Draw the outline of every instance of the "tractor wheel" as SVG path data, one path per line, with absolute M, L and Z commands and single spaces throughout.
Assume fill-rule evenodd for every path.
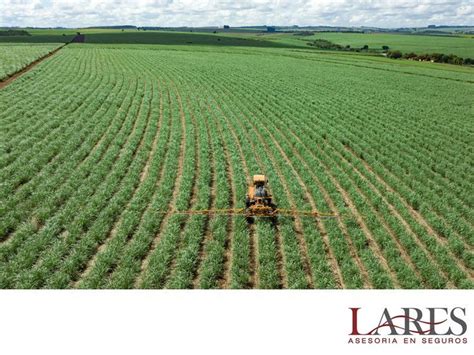
M 251 206 L 250 199 L 248 198 L 246 198 L 245 205 L 247 209 Z
M 272 216 L 271 218 L 270 216 L 270 221 L 273 227 L 276 228 L 278 223 L 278 216 Z

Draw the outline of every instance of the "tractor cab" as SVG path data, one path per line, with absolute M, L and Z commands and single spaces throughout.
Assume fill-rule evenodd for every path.
M 264 199 L 269 196 L 265 185 L 266 185 L 268 181 L 264 175 L 254 175 L 253 180 L 253 190 L 255 199 L 262 199 L 262 203 L 264 203 Z

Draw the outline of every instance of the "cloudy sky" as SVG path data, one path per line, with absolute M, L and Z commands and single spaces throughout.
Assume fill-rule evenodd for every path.
M 156 26 L 199 26 L 228 24 L 234 26 L 262 24 L 285 25 L 327 25 L 396 27 L 425 26 L 429 24 L 474 25 L 474 0 L 286 0 L 255 0 L 251 1 L 225 0 L 45 0 L 0 0 L 0 26 L 54 26 L 77 27 L 125 24 Z

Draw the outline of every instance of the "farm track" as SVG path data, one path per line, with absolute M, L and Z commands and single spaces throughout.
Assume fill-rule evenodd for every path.
M 17 72 L 11 75 L 7 78 L 0 81 L 0 90 L 11 84 L 14 81 L 22 75 L 27 72 L 34 68 L 37 65 L 43 61 L 57 53 L 62 48 L 67 45 L 65 44 L 55 49 L 44 56 L 36 60 L 28 65 L 24 68 Z
M 52 79 L 53 84 L 25 107 L 23 120 L 13 120 L 0 112 L 0 121 L 6 124 L 0 134 L 8 138 L 8 146 L 1 146 L 0 174 L 7 184 L 0 185 L 0 196 L 6 201 L 0 211 L 0 288 L 424 288 L 474 288 L 472 199 L 464 192 L 474 180 L 465 172 L 471 158 L 469 151 L 464 158 L 455 152 L 468 149 L 467 138 L 454 139 L 468 127 L 454 116 L 441 132 L 425 115 L 447 112 L 439 102 L 410 114 L 424 119 L 408 121 L 405 116 L 408 95 L 400 94 L 400 106 L 395 106 L 389 92 L 363 87 L 364 99 L 344 85 L 373 71 L 358 63 L 360 74 L 328 80 L 328 74 L 352 69 L 345 63 L 315 55 L 316 68 L 304 63 L 294 69 L 300 73 L 300 85 L 288 85 L 289 76 L 277 66 L 293 57 L 275 56 L 274 66 L 260 72 L 248 64 L 263 65 L 256 55 L 239 56 L 241 62 L 225 62 L 223 53 L 213 57 L 213 64 L 207 63 L 205 51 L 196 54 L 193 64 L 179 51 L 146 51 L 70 46 L 54 59 L 59 69 L 55 71 L 47 60 L 34 81 L 22 80 L 15 84 L 21 97 Z M 280 217 L 275 225 L 262 218 L 248 225 L 243 216 L 174 215 L 173 210 L 241 208 L 251 175 L 262 172 L 269 177 L 271 190 L 279 207 L 338 213 L 338 218 L 317 220 L 306 217 Z M 37 114 L 34 108 L 44 99 L 59 92 L 63 81 L 54 80 L 69 68 L 76 68 L 73 75 L 78 84 L 67 88 L 71 94 L 80 87 L 86 88 L 75 97 L 56 106 L 50 99 Z M 388 111 L 382 116 L 373 102 L 386 101 Z M 413 74 L 393 83 L 394 87 L 415 80 Z M 261 91 L 261 82 L 274 84 L 275 90 Z M 0 91 L 0 102 L 11 96 L 10 89 Z M 445 105 L 461 100 L 460 96 L 448 96 Z M 240 82 L 248 70 L 253 72 L 243 87 Z M 114 56 L 109 68 L 102 67 L 104 59 Z M 233 67 L 222 81 L 221 73 L 227 66 Z M 421 94 L 413 100 L 420 104 L 427 98 Z M 69 62 L 67 58 L 78 53 L 78 62 Z M 452 79 L 448 86 L 466 85 Z M 21 104 L 22 98 L 14 97 L 13 106 Z M 446 149 L 438 145 L 446 135 Z M 424 79 L 434 83 L 436 77 L 428 75 Z M 386 71 L 390 77 L 400 71 Z M 41 113 L 50 111 L 52 119 Z M 382 138 L 381 132 L 393 133 Z

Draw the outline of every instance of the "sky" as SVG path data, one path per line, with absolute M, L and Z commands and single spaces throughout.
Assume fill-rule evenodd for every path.
M 364 26 L 387 27 L 422 27 L 430 24 L 465 25 L 474 25 L 474 0 L 468 0 L 290 0 L 255 0 L 251 1 L 225 0 L 43 0 L 0 0 L 0 26 L 71 27 L 82 27 L 104 25 L 125 25 L 172 27 L 183 26 L 195 27 L 202 26 L 222 26 L 226 24 L 232 26 L 259 25 L 301 25 Z

